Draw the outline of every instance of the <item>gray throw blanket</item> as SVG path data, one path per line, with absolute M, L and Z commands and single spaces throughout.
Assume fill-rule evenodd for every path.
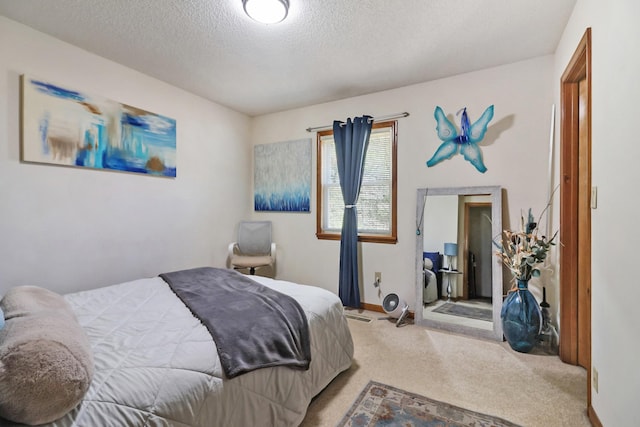
M 225 375 L 229 378 L 260 368 L 284 365 L 300 369 L 308 370 L 311 358 L 309 331 L 306 315 L 296 300 L 289 296 L 273 290 L 252 280 L 233 270 L 205 267 L 166 273 L 160 275 L 197 318 L 205 325 L 214 339 Z

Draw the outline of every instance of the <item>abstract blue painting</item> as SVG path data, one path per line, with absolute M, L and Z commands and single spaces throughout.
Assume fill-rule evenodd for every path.
M 22 161 L 129 172 L 176 178 L 176 120 L 127 105 L 67 88 L 44 80 L 22 75 Z
M 256 145 L 254 149 L 254 211 L 310 212 L 311 168 L 311 139 L 300 140 Z

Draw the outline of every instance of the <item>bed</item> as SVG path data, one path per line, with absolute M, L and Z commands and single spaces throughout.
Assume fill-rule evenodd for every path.
M 51 427 L 164 426 L 206 427 L 219 426 L 298 426 L 303 419 L 310 401 L 340 373 L 350 367 L 353 354 L 353 344 L 341 303 L 335 294 L 320 288 L 252 275 L 252 280 L 295 299 L 307 316 L 310 341 L 311 361 L 307 370 L 280 366 L 257 369 L 229 379 L 224 374 L 215 344 L 209 332 L 161 277 L 147 278 L 64 296 L 88 338 L 95 367 L 90 385 L 80 404 L 61 418 L 47 425 Z M 10 426 L 18 425 L 0 419 L 0 424 Z

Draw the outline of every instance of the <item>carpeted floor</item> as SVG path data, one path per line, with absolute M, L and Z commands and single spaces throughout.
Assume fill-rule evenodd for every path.
M 468 427 L 488 426 L 497 427 L 520 427 L 515 424 L 499 418 L 458 407 L 431 399 L 384 384 L 370 381 L 338 425 L 338 427 L 356 427 L 369 426 L 373 427 L 392 426 L 406 426 L 439 427 L 447 426 Z
M 394 321 L 378 320 L 384 314 L 365 311 L 356 313 L 373 318 L 370 323 L 352 319 L 348 320 L 355 344 L 355 353 L 352 367 L 338 376 L 311 404 L 302 425 L 304 427 L 335 427 L 367 384 L 372 380 L 473 411 L 493 415 L 523 426 L 570 427 L 585 427 L 591 425 L 586 414 L 586 373 L 584 369 L 562 363 L 557 356 L 518 353 L 511 350 L 506 342 L 487 341 L 411 325 L 396 328 Z

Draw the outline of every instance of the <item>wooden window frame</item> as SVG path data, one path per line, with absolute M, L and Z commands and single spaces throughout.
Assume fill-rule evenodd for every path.
M 397 244 L 397 122 L 396 120 L 381 122 L 374 122 L 371 129 L 391 128 L 392 137 L 391 148 L 392 151 L 391 156 L 391 224 L 390 234 L 370 234 L 358 233 L 358 241 L 363 242 L 393 244 Z M 327 240 L 341 240 L 341 232 L 335 233 L 327 232 L 322 229 L 323 208 L 322 155 L 322 148 L 321 137 L 328 135 L 333 135 L 333 129 L 317 132 L 317 156 L 316 197 L 316 235 L 318 239 Z

